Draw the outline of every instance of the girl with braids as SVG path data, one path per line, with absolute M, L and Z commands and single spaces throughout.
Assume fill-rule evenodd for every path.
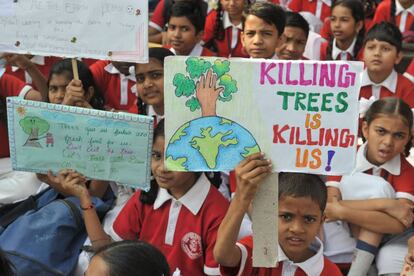
M 358 0 L 338 0 L 333 3 L 331 13 L 330 21 L 332 33 L 333 35 L 329 41 L 322 44 L 320 58 L 322 60 L 362 60 L 362 49 L 365 30 L 364 27 L 364 9 L 362 3 Z
M 402 33 L 409 30 L 411 26 L 414 22 L 414 0 L 389 0 L 385 1 L 382 1 L 378 6 L 373 20 L 373 24 L 379 23 L 384 21 L 389 22 L 397 26 Z
M 387 97 L 374 102 L 363 116 L 362 131 L 365 142 L 357 151 L 355 169 L 350 175 L 336 176 L 328 176 L 328 203 L 325 213 L 329 220 L 341 220 L 350 224 L 353 236 L 356 240 L 356 248 L 348 276 L 355 276 L 366 275 L 375 257 L 378 270 L 378 275 L 398 275 L 402 268 L 405 255 L 407 251 L 407 240 L 412 234 L 410 227 L 413 221 L 414 186 L 412 184 L 414 177 L 414 167 L 406 160 L 411 146 L 413 119 L 413 114 L 409 106 L 401 99 L 394 97 Z M 342 249 L 340 243 L 334 243 L 337 253 Z M 327 244 L 334 242 L 325 234 Z M 349 238 L 349 232 L 345 234 Z M 395 234 L 386 236 L 383 234 Z
M 216 240 L 217 230 L 227 210 L 229 203 L 211 183 L 204 173 L 198 172 L 176 172 L 167 170 L 164 165 L 164 147 L 165 143 L 164 128 L 164 120 L 160 120 L 154 131 L 151 161 L 151 168 L 153 176 L 151 183 L 151 188 L 148 192 L 138 191 L 130 198 L 117 217 L 113 225 L 114 236 L 118 239 L 125 240 L 141 240 L 149 243 L 161 251 L 165 256 L 169 264 L 172 273 L 180 271 L 182 275 L 220 275 L 219 267 L 213 256 L 213 250 Z M 84 177 L 74 171 L 66 176 L 64 183 L 66 190 L 71 190 L 72 195 L 79 197 L 81 206 L 85 206 L 84 217 L 86 228 L 94 250 L 111 243 L 111 238 L 107 236 L 99 221 L 98 217 L 94 208 L 89 208 L 91 201 L 89 194 L 84 184 Z
M 241 43 L 240 34 L 242 30 L 242 14 L 245 6 L 249 4 L 249 0 L 220 0 L 218 3 L 217 9 L 210 12 L 206 19 L 203 40 L 205 42 L 204 46 L 217 53 L 217 56 L 224 57 L 248 57 L 247 53 L 243 51 L 243 47 Z

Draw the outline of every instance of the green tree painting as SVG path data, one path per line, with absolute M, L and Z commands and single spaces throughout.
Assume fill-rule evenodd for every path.
M 212 64 L 211 62 L 199 57 L 191 57 L 186 60 L 186 70 L 187 74 L 178 73 L 174 76 L 173 83 L 175 87 L 175 95 L 178 97 L 184 97 L 188 98 L 185 104 L 192 112 L 201 109 L 202 111 L 202 116 L 215 116 L 216 100 L 223 102 L 231 101 L 232 95 L 238 91 L 237 82 L 228 73 L 230 70 L 230 61 L 217 59 Z
M 45 120 L 38 117 L 28 116 L 19 121 L 19 123 L 22 129 L 25 133 L 29 135 L 29 136 L 24 145 L 22 146 L 38 147 L 42 147 L 40 143 L 38 141 L 40 136 L 44 134 L 48 131 L 50 127 L 49 123 Z

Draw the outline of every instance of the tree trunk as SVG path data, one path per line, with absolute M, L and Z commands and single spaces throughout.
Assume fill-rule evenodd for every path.
M 23 146 L 35 147 L 42 148 L 41 144 L 38 141 L 38 128 L 32 128 L 32 131 L 27 140 Z

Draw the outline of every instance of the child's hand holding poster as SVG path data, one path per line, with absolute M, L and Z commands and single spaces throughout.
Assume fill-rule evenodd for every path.
M 98 110 L 22 100 L 16 97 L 12 98 L 7 98 L 9 143 L 13 169 L 41 173 L 47 173 L 49 169 L 54 173 L 66 168 L 73 169 L 93 179 L 110 180 L 115 181 L 145 190 L 149 189 L 150 169 L 150 159 L 152 142 L 153 122 L 152 117 L 142 116 L 132 114 L 107 112 Z
M 360 74 L 364 68 L 362 62 L 290 61 L 248 59 L 234 59 L 191 57 L 170 57 L 166 59 L 165 91 L 171 91 L 165 95 L 166 108 L 166 140 L 169 141 L 166 150 L 166 165 L 170 170 L 187 171 L 216 171 L 231 170 L 246 156 L 259 151 L 265 152 L 273 161 L 275 171 L 291 171 L 324 174 L 343 174 L 351 171 L 354 167 L 358 127 L 358 101 L 360 86 Z

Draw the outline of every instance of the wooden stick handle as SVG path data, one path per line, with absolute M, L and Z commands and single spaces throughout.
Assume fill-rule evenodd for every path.
M 79 76 L 77 64 L 77 60 L 76 58 L 72 58 L 71 61 L 72 61 L 73 77 L 75 80 L 79 80 Z

